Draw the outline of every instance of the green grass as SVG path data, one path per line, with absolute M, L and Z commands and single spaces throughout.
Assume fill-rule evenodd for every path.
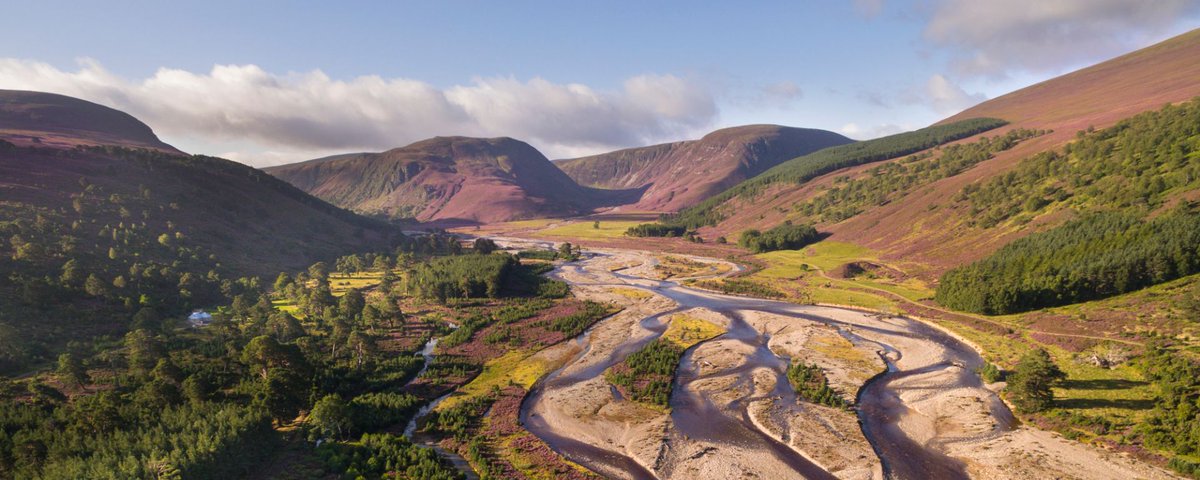
M 521 349 L 511 351 L 485 363 L 483 371 L 469 383 L 463 386 L 437 406 L 436 411 L 444 411 L 468 400 L 486 395 L 494 388 L 503 388 L 511 384 L 519 385 L 527 390 L 531 388 L 536 381 L 556 367 L 549 362 L 534 356 L 534 352 L 527 350 Z
M 892 283 L 876 279 L 858 278 L 854 278 L 848 282 L 883 290 L 899 295 L 909 300 L 916 302 L 933 298 L 934 294 L 934 290 L 927 287 L 925 283 L 917 279 L 913 278 L 908 279 L 900 283 Z
M 686 349 L 700 342 L 725 333 L 725 329 L 710 322 L 699 318 L 684 314 L 678 314 L 673 316 L 667 329 L 662 335 L 663 339 L 670 341 Z
M 879 295 L 840 288 L 836 286 L 827 288 L 823 284 L 810 287 L 807 291 L 808 300 L 814 303 L 851 306 L 860 307 L 878 311 L 891 312 L 897 311 L 895 302 Z
M 298 306 L 292 302 L 287 300 L 273 300 L 272 303 L 275 308 L 281 311 L 294 315 L 299 315 L 298 310 Z
M 622 238 L 626 230 L 643 222 L 633 221 L 609 221 L 601 220 L 598 229 L 594 227 L 594 221 L 578 221 L 542 230 L 535 233 L 543 236 L 588 239 L 605 239 Z
M 859 278 L 853 279 L 829 279 L 820 275 L 820 271 L 828 272 L 850 262 L 859 261 L 877 261 L 877 256 L 872 250 L 849 243 L 822 241 L 799 250 L 783 250 L 754 255 L 767 266 L 749 277 L 768 284 L 780 280 L 802 279 L 808 284 L 807 295 L 810 302 L 854 306 L 884 311 L 896 311 L 897 301 L 884 294 L 859 291 L 855 287 L 871 287 L 891 292 L 914 301 L 930 297 L 933 292 L 917 280 L 913 279 L 897 284 L 878 279 Z
M 1155 389 L 1150 383 L 1146 382 L 1141 372 L 1135 367 L 1127 363 L 1111 369 L 1102 368 L 1073 361 L 1071 353 L 1052 347 L 1048 348 L 1060 368 L 1068 374 L 1068 380 L 1055 390 L 1055 407 L 1066 411 L 1105 418 L 1118 424 L 1131 425 L 1140 422 L 1150 413 L 1155 397 Z
M 351 288 L 355 288 L 361 290 L 378 284 L 382 277 L 382 272 L 362 272 L 348 275 L 336 274 L 329 274 L 329 280 L 331 293 L 336 297 L 343 295 Z
M 649 298 L 653 296 L 653 294 L 641 289 L 626 287 L 615 287 L 608 290 L 611 292 L 632 300 L 641 300 Z
M 873 251 L 853 244 L 841 242 L 822 241 L 799 250 L 783 250 L 754 255 L 769 266 L 758 274 L 770 278 L 794 278 L 800 276 L 813 267 L 826 271 L 830 271 L 846 263 L 861 260 L 875 261 L 877 256 Z
M 1132 425 L 1144 419 L 1152 407 L 1155 393 L 1152 385 L 1146 383 L 1140 371 L 1128 362 L 1111 369 L 1102 368 L 1075 361 L 1073 353 L 1051 345 L 1043 345 L 1024 336 L 1015 339 L 1000 335 L 986 333 L 952 322 L 937 322 L 941 325 L 980 346 L 986 353 L 988 360 L 999 363 L 1009 370 L 1021 356 L 1036 345 L 1045 348 L 1051 355 L 1055 362 L 1068 376 L 1067 381 L 1055 389 L 1055 410 L 1109 419 L 1119 425 Z

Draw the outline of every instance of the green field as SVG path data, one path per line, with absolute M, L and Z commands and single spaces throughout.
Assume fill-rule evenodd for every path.
M 610 239 L 623 237 L 626 230 L 643 222 L 633 221 L 613 221 L 599 220 L 599 228 L 595 228 L 594 221 L 578 221 L 538 231 L 537 234 L 542 236 L 555 237 L 589 239 Z
M 754 255 L 769 266 L 758 274 L 768 278 L 792 278 L 800 276 L 808 272 L 813 267 L 825 271 L 829 271 L 849 262 L 863 260 L 875 261 L 877 256 L 870 250 L 853 244 L 841 242 L 822 241 L 799 250 L 781 250 Z
M 821 273 L 832 271 L 850 262 L 863 261 L 879 263 L 877 255 L 873 251 L 850 243 L 823 241 L 798 250 L 782 250 L 758 254 L 753 256 L 765 264 L 765 268 L 753 274 L 748 278 L 769 284 L 784 280 L 805 282 L 809 287 L 805 292 L 808 301 L 816 303 L 847 305 L 892 312 L 896 311 L 897 300 L 883 292 L 861 291 L 865 288 L 882 290 L 916 302 L 933 296 L 933 290 L 918 279 L 912 278 L 896 283 L 884 278 L 871 278 L 864 276 L 849 279 L 827 278 Z
M 346 275 L 338 274 L 329 274 L 330 291 L 336 297 L 343 295 L 351 288 L 362 290 L 378 284 L 382 277 L 382 272 L 363 272 Z
M 502 388 L 509 385 L 518 385 L 527 390 L 539 379 L 557 367 L 537 356 L 532 351 L 524 349 L 518 349 L 486 362 L 482 372 L 469 383 L 461 387 L 452 395 L 448 397 L 436 407 L 435 411 L 447 411 L 455 406 L 472 399 L 489 394 L 496 388 Z

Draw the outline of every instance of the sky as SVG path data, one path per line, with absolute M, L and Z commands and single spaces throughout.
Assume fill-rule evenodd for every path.
M 226 1 L 1 1 L 5 15 L 0 21 L 0 88 L 46 91 L 74 96 L 126 111 L 150 125 L 163 140 L 187 152 L 220 156 L 262 167 L 348 152 L 387 150 L 433 136 L 510 136 L 530 143 L 551 158 L 568 158 L 635 146 L 697 138 L 714 129 L 763 122 L 831 130 L 860 140 L 923 127 L 981 101 L 1157 42 L 1200 26 L 1200 0 L 886 0 L 753 2 L 537 1 L 338 2 Z

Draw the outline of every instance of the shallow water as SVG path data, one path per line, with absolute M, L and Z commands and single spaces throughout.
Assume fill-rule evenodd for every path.
M 654 474 L 621 452 L 604 449 L 558 434 L 536 416 L 528 416 L 529 410 L 543 400 L 543 391 L 589 380 L 597 376 L 662 333 L 665 328 L 662 319 L 674 312 L 694 308 L 707 308 L 731 318 L 729 331 L 718 339 L 740 341 L 753 348 L 740 367 L 713 375 L 741 374 L 744 383 L 755 369 L 766 369 L 776 375 L 776 387 L 769 396 L 782 398 L 780 403 L 802 409 L 785 377 L 788 359 L 777 356 L 767 348 L 768 338 L 743 321 L 738 311 L 756 311 L 822 323 L 838 328 L 844 337 L 857 344 L 868 344 L 882 353 L 889 369 L 867 382 L 858 394 L 857 411 L 864 434 L 881 460 L 886 477 L 900 479 L 967 478 L 964 465 L 931 446 L 920 445 L 907 436 L 896 422 L 907 410 L 892 382 L 905 377 L 940 370 L 950 371 L 954 380 L 944 388 L 981 387 L 981 381 L 972 371 L 983 362 L 974 350 L 946 333 L 911 319 L 896 318 L 883 325 L 853 325 L 819 315 L 814 309 L 785 302 L 717 294 L 681 286 L 676 283 L 613 273 L 625 287 L 645 288 L 679 303 L 677 309 L 648 317 L 641 322 L 651 335 L 627 340 L 604 361 L 570 375 L 562 375 L 565 367 L 547 376 L 521 406 L 524 426 L 565 457 L 599 472 L 620 472 L 632 478 L 654 478 Z M 671 399 L 673 427 L 669 435 L 708 440 L 718 444 L 734 444 L 769 452 L 804 478 L 834 478 L 794 450 L 759 430 L 749 419 L 748 404 L 762 397 L 740 398 L 727 405 L 718 405 L 690 388 L 690 383 L 701 380 L 689 349 L 681 361 Z M 853 332 L 920 339 L 945 349 L 948 361 L 910 371 L 900 370 L 894 361 L 904 354 L 893 346 Z M 998 431 L 1011 429 L 1015 419 L 997 398 L 993 398 L 990 406 Z M 562 267 L 577 273 L 586 272 L 583 265 L 575 264 Z M 584 275 L 593 282 L 601 281 L 597 275 Z

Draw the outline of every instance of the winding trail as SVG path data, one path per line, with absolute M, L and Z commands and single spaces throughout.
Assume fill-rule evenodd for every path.
M 552 275 L 577 287 L 619 287 L 640 289 L 669 299 L 675 307 L 640 319 L 638 330 L 607 351 L 604 360 L 580 366 L 583 354 L 543 379 L 523 404 L 521 415 L 525 427 L 567 458 L 608 476 L 639 479 L 677 476 L 683 478 L 686 464 L 721 448 L 767 454 L 738 467 L 760 475 L 783 471 L 805 478 L 837 478 L 801 452 L 766 432 L 750 418 L 749 403 L 771 397 L 801 410 L 784 372 L 791 361 L 768 348 L 770 336 L 749 325 L 743 318 L 745 312 L 760 312 L 833 327 L 853 342 L 877 349 L 889 368 L 868 382 L 859 392 L 857 413 L 864 433 L 882 462 L 885 477 L 902 479 L 967 478 L 966 465 L 942 452 L 936 429 L 922 441 L 915 440 L 901 420 L 912 416 L 911 398 L 930 388 L 966 391 L 979 399 L 989 417 L 988 436 L 1011 430 L 1015 420 L 1001 401 L 971 372 L 983 362 L 974 350 L 947 334 L 916 321 L 900 317 L 884 318 L 852 310 L 798 305 L 784 302 L 718 294 L 648 277 L 648 267 L 611 272 L 601 266 L 607 256 L 622 255 L 642 259 L 644 267 L 654 262 L 649 254 L 612 250 L 587 252 L 590 258 L 560 267 Z M 727 333 L 717 339 L 742 345 L 737 350 L 744 353 L 736 369 L 703 374 L 693 356 L 697 346 L 687 352 L 681 362 L 670 402 L 670 421 L 657 459 L 636 458 L 623 446 L 589 442 L 549 418 L 555 418 L 554 392 L 566 392 L 602 377 L 603 372 L 663 333 L 670 313 L 699 308 L 716 312 L 728 319 Z M 775 378 L 769 393 L 755 392 L 755 387 L 729 401 L 720 401 L 702 387 L 715 376 L 737 376 L 737 387 L 745 387 L 753 372 Z M 690 456 L 676 450 L 692 444 L 703 447 Z M 584 336 L 585 351 L 592 346 Z M 620 400 L 613 389 L 613 400 Z

